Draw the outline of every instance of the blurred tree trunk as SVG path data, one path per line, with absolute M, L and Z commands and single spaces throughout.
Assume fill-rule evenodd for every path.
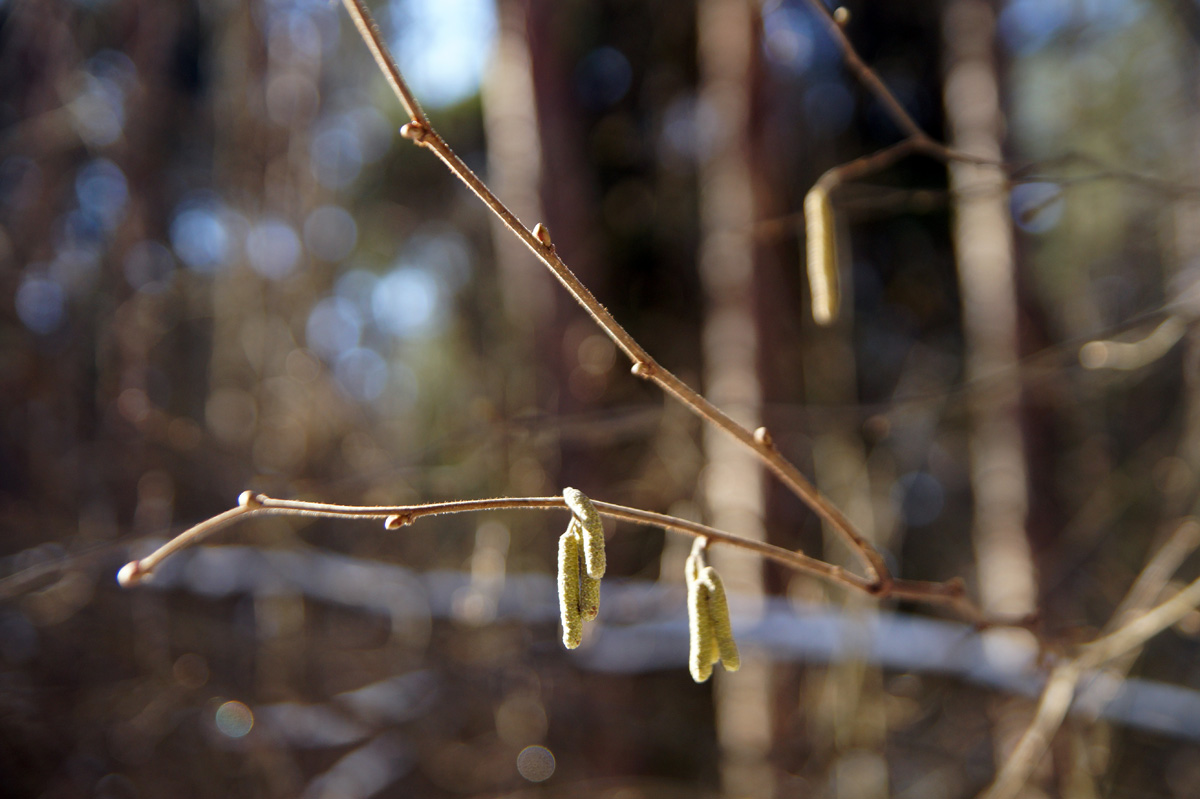
M 952 235 L 958 264 L 966 356 L 965 378 L 970 389 L 968 442 L 974 511 L 972 530 L 980 602 L 986 614 L 1016 616 L 1033 613 L 1038 605 L 1035 569 L 1026 528 L 1029 503 L 1027 455 L 1021 421 L 1022 392 L 1018 332 L 1019 314 L 1013 232 L 1003 174 L 995 168 L 955 162 L 950 167 L 950 185 L 955 194 Z M 988 0 L 955 0 L 946 6 L 944 19 L 945 59 L 944 102 L 950 146 L 991 159 L 1003 159 L 1004 122 L 1000 101 L 1000 82 L 994 48 L 995 12 Z M 1028 721 L 1030 706 L 1000 697 L 995 708 L 995 759 L 1002 764 Z M 995 186 L 996 191 L 980 192 L 980 185 Z M 1017 631 L 994 631 L 998 634 L 1024 635 Z
M 493 190 L 529 228 L 545 218 L 541 197 L 543 155 L 528 26 L 529 3 L 524 0 L 499 0 L 497 5 L 498 31 L 491 68 L 481 89 L 488 153 L 488 176 Z M 547 401 L 544 371 L 548 364 L 557 364 L 554 330 L 556 299 L 552 277 L 503 223 L 493 218 L 491 222 L 495 276 L 503 308 L 503 325 L 494 343 L 499 355 L 493 379 L 503 418 L 512 419 L 533 409 L 544 409 Z M 522 494 L 549 491 L 536 452 L 527 438 L 505 437 L 504 456 L 494 491 Z
M 700 164 L 700 223 L 699 268 L 705 304 L 702 346 L 706 396 L 750 430 L 758 426 L 761 418 L 760 330 L 755 299 L 756 270 L 753 225 L 756 218 L 754 137 L 750 128 L 758 52 L 756 7 L 747 0 L 701 0 L 697 14 L 701 102 L 715 121 L 711 146 Z M 722 749 L 721 778 L 726 794 L 768 797 L 774 794 L 773 771 L 768 762 L 772 725 L 771 670 L 769 664 L 747 656 L 736 679 L 715 676 L 715 707 L 718 741 Z M 765 540 L 763 469 L 751 452 L 711 425 L 704 427 L 705 470 L 702 484 L 712 525 L 752 539 Z M 761 598 L 763 591 L 762 564 L 755 559 L 717 549 L 712 557 L 732 595 Z M 755 610 L 744 606 L 734 612 Z

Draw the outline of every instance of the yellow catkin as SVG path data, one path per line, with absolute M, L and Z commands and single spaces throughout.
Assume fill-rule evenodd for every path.
M 600 580 L 591 577 L 585 569 L 580 569 L 580 611 L 584 621 L 592 621 L 597 617 L 600 603 Z M 577 519 L 572 519 L 568 529 L 582 541 L 582 528 Z
M 695 682 L 700 683 L 707 681 L 712 674 L 713 634 L 711 619 L 708 612 L 708 588 L 702 581 L 698 580 L 690 583 L 688 590 L 689 632 L 689 670 Z
M 573 649 L 579 646 L 582 636 L 582 616 L 580 608 L 580 541 L 578 536 L 570 529 L 559 538 L 558 563 L 558 589 L 561 621 L 563 629 L 563 643 L 566 648 Z
M 807 253 L 807 272 L 810 290 L 813 319 L 820 325 L 830 325 L 837 317 L 840 298 L 835 224 L 832 206 L 827 190 L 818 183 L 806 195 L 803 206 L 806 225 Z
M 605 543 L 602 519 L 590 499 L 577 489 L 567 487 L 563 492 L 564 499 L 581 527 L 587 575 L 596 580 L 602 578 L 606 569 Z
M 740 667 L 740 656 L 733 637 L 729 612 L 725 592 L 720 577 L 712 567 L 706 567 L 701 571 L 700 578 L 708 590 L 709 615 L 712 623 L 714 637 L 719 650 L 719 658 L 727 671 L 737 671 Z
M 586 621 L 591 621 L 597 618 L 600 600 L 600 581 L 592 578 L 584 572 L 581 576 L 580 607 L 582 618 Z

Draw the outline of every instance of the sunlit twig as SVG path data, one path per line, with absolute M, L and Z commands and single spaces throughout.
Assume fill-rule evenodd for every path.
M 1082 677 L 1104 664 L 1130 652 L 1184 617 L 1200 604 L 1200 578 L 1169 599 L 1126 622 L 1110 633 L 1084 646 L 1077 656 L 1056 666 L 1051 673 L 1043 690 L 1034 719 L 980 799 L 1015 799 L 1045 753 L 1047 745 L 1061 726 L 1074 698 L 1076 688 Z M 1154 586 L 1161 586 L 1190 550 L 1195 548 L 1196 523 L 1190 519 L 1179 526 L 1171 537 L 1144 568 L 1118 610 L 1134 613 Z

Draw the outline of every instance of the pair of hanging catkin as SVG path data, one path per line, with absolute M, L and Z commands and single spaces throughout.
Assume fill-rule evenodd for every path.
M 558 560 L 558 592 L 564 644 L 569 650 L 580 646 L 583 622 L 594 620 L 598 614 L 600 595 L 600 581 L 606 569 L 605 544 L 601 518 L 590 499 L 576 488 L 565 488 L 562 495 L 572 514 L 568 529 L 559 539 Z M 699 683 L 709 679 L 714 664 L 722 661 L 727 671 L 736 671 L 740 665 L 740 657 L 733 637 L 725 592 L 720 577 L 705 561 L 707 540 L 698 537 L 686 562 L 690 642 L 689 669 L 694 680 Z
M 725 592 L 720 578 L 715 570 L 706 564 L 705 553 L 707 540 L 698 537 L 686 562 L 686 577 L 688 592 L 689 634 L 689 669 L 694 680 L 698 683 L 708 681 L 715 663 L 722 662 L 727 671 L 736 671 L 740 666 L 740 656 L 733 636 Z
M 593 621 L 598 613 L 600 597 L 600 581 L 606 569 L 604 533 L 601 518 L 590 499 L 577 489 L 565 488 L 562 495 L 573 515 L 567 530 L 559 539 L 558 562 L 558 585 L 560 612 L 563 629 L 563 643 L 569 650 L 578 647 L 581 641 L 583 621 Z

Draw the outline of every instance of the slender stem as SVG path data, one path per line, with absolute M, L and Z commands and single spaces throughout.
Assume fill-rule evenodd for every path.
M 402 76 L 394 59 L 384 41 L 378 26 L 362 0 L 342 0 L 346 9 L 380 69 L 410 118 L 415 122 L 424 125 L 428 125 L 428 120 L 411 90 Z
M 817 182 L 827 190 L 831 190 L 841 183 L 859 178 L 882 170 L 911 153 L 917 148 L 917 141 L 911 137 L 874 153 L 834 167 L 825 172 Z
M 206 538 L 218 530 L 243 517 L 254 515 L 278 515 L 317 518 L 384 519 L 386 528 L 393 529 L 410 524 L 421 517 L 470 512 L 521 509 L 559 510 L 568 508 L 563 497 L 507 497 L 392 506 L 350 506 L 275 498 L 244 492 L 238 506 L 188 528 L 146 557 L 128 564 L 121 570 L 120 579 L 123 585 L 131 585 L 149 576 L 169 556 Z M 707 539 L 710 543 L 727 545 L 746 550 L 791 568 L 867 593 L 877 593 L 872 582 L 838 567 L 800 553 L 672 516 L 611 503 L 593 501 L 598 512 L 613 519 L 659 527 L 666 530 Z M 928 587 L 918 593 L 935 598 L 955 594 L 952 586 L 939 584 L 922 584 Z
M 145 558 L 127 564 L 118 572 L 118 580 L 121 585 L 126 587 L 133 585 L 152 574 L 155 568 L 168 557 L 178 551 L 194 544 L 221 528 L 228 525 L 240 517 L 254 512 L 256 508 L 251 504 L 243 503 L 196 525 L 173 538 Z
M 1057 665 L 1052 672 L 1042 693 L 1034 719 L 1000 769 L 991 785 L 979 799 L 1015 799 L 1044 755 L 1048 744 L 1063 723 L 1073 701 L 1077 684 L 1085 674 L 1132 651 L 1188 614 L 1200 603 L 1200 580 L 1196 580 L 1172 597 L 1123 624 L 1116 630 L 1084 646 L 1078 655 Z M 1115 620 L 1128 611 L 1135 612 L 1149 604 L 1148 597 L 1157 592 L 1190 552 L 1195 549 L 1197 531 L 1195 522 L 1189 519 L 1183 522 L 1141 572 L 1114 615 Z M 1127 664 L 1118 671 L 1128 670 Z
M 892 118 L 905 134 L 909 137 L 922 140 L 928 138 L 910 115 L 872 69 L 866 65 L 846 35 L 842 27 L 820 0 L 807 0 L 816 13 L 816 16 L 824 21 L 829 31 L 841 49 L 847 66 L 859 81 L 870 90 L 885 107 Z
M 1081 666 L 1086 669 L 1094 668 L 1139 646 L 1180 620 L 1200 604 L 1200 579 L 1197 579 L 1171 598 L 1113 632 L 1087 645 L 1079 659 Z
M 239 497 L 239 505 L 185 530 L 146 557 L 129 563 L 121 569 L 118 578 L 122 585 L 128 587 L 148 578 L 167 557 L 208 537 L 215 532 L 245 517 L 271 515 L 317 518 L 335 518 L 384 520 L 384 528 L 392 530 L 408 525 L 425 516 L 515 509 L 568 510 L 563 497 L 506 497 L 391 506 L 352 506 L 275 498 L 246 491 Z M 750 552 L 795 570 L 881 599 L 891 598 L 947 607 L 978 626 L 1030 626 L 1029 620 L 987 619 L 966 597 L 962 581 L 955 579 L 942 583 L 901 580 L 889 581 L 885 587 L 839 567 L 801 553 L 727 532 L 699 523 L 663 514 L 606 502 L 592 501 L 599 513 L 615 520 L 647 525 L 705 540 L 707 545 L 724 545 Z
M 1076 661 L 1068 661 L 1053 670 L 1041 695 L 1034 719 L 1009 756 L 991 786 L 978 799 L 1016 799 L 1033 770 L 1043 757 L 1051 740 L 1063 722 L 1073 700 L 1075 689 L 1084 672 Z
M 1006 168 L 1005 163 L 996 159 L 972 154 L 951 148 L 933 139 L 923 130 L 873 69 L 866 64 L 846 34 L 842 26 L 820 0 L 807 0 L 817 16 L 823 21 L 841 51 L 847 67 L 859 82 L 865 86 L 885 108 L 888 114 L 901 130 L 905 137 L 898 145 L 880 151 L 868 159 L 888 154 L 886 164 L 871 165 L 860 173 L 840 175 L 842 180 L 850 180 L 863 174 L 881 169 L 910 152 L 919 152 L 946 162 L 955 161 Z M 856 164 L 867 159 L 859 159 L 832 170 L 854 170 Z M 903 148 L 903 152 L 891 154 L 893 148 Z

